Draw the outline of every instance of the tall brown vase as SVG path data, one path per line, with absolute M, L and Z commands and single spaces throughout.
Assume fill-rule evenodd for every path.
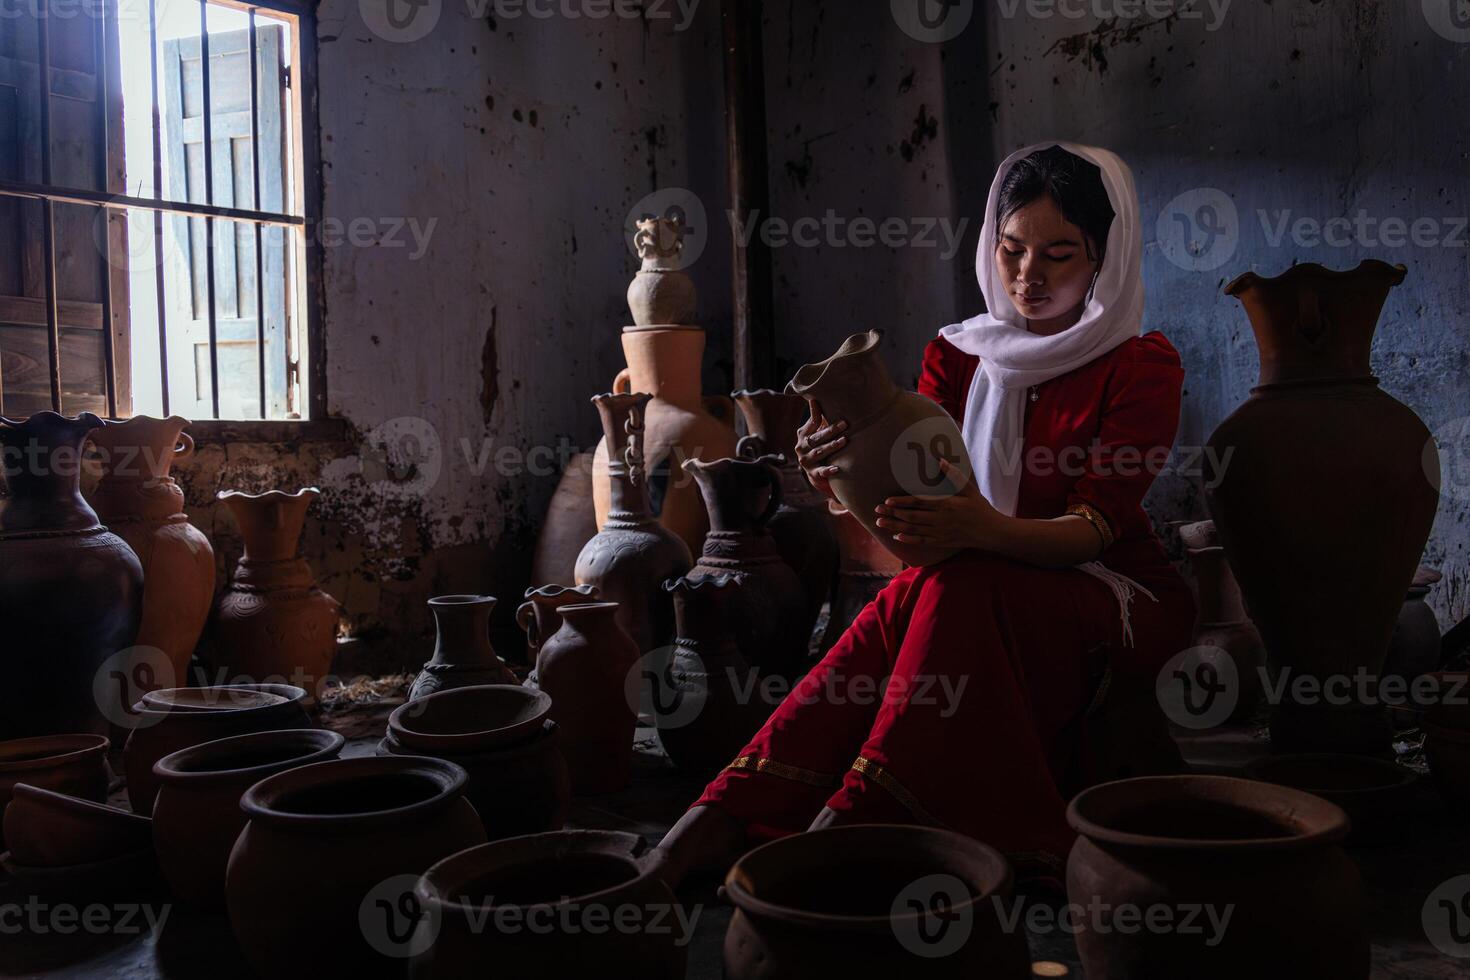
M 90 502 L 104 523 L 133 549 L 144 568 L 144 593 L 141 622 L 135 644 L 161 650 L 172 670 L 172 677 L 157 677 L 152 687 L 171 687 L 185 684 L 189 662 L 206 623 L 214 596 L 215 568 L 213 548 L 204 533 L 190 523 L 184 511 L 184 493 L 171 475 L 171 467 L 192 457 L 195 442 L 183 429 L 190 423 L 182 417 L 157 418 L 136 415 L 129 420 L 93 430 L 89 438 L 99 458 L 102 473 L 90 495 Z
M 79 491 L 82 446 L 89 432 L 105 424 L 90 412 L 71 418 L 44 411 L 23 420 L 0 419 L 0 443 L 6 492 L 0 500 L 0 621 L 6 634 L 4 683 L 0 685 L 0 740 L 59 733 L 105 732 L 108 725 L 100 714 L 97 697 L 98 673 L 112 656 L 134 645 L 142 610 L 143 568 L 125 541 L 102 525 Z
M 1272 744 L 1280 750 L 1374 752 L 1388 749 L 1387 723 L 1375 693 L 1365 698 L 1356 677 L 1379 678 L 1393 627 L 1429 535 L 1438 500 L 1438 466 L 1429 431 L 1411 410 L 1381 390 L 1368 362 L 1371 342 L 1388 290 L 1404 281 L 1405 268 L 1368 260 L 1350 272 L 1334 272 L 1314 264 L 1297 266 L 1273 279 L 1247 272 L 1225 288 L 1246 307 L 1260 352 L 1260 382 L 1248 399 L 1216 429 L 1209 441 L 1206 499 L 1248 608 L 1276 668 L 1347 691 L 1345 697 L 1299 699 L 1290 683 L 1272 721 Z
M 270 491 L 258 495 L 226 490 L 218 495 L 233 514 L 244 538 L 244 553 L 225 592 L 219 598 L 214 626 L 216 651 L 222 665 L 257 682 L 270 678 L 285 678 L 311 690 L 329 672 L 335 649 L 341 604 L 320 589 L 306 559 L 296 554 L 308 507 L 320 492 L 311 486 L 291 493 Z

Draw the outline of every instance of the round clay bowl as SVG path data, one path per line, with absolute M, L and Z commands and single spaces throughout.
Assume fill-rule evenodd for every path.
M 1395 837 L 1402 806 L 1418 777 L 1413 771 L 1376 757 L 1321 753 L 1266 757 L 1250 765 L 1245 772 L 1249 778 L 1301 790 L 1330 801 L 1344 809 L 1353 826 L 1347 842 L 1354 844 L 1382 843 Z
M 5 839 L 15 862 L 32 867 L 58 867 L 98 862 L 150 847 L 152 839 L 151 820 L 111 806 L 22 783 L 15 786 L 13 798 L 4 813 Z
M 104 736 L 89 734 L 65 734 L 44 736 L 0 742 L 0 811 L 10 802 L 14 786 L 22 783 L 98 802 L 105 800 L 108 783 L 106 756 L 111 743 Z M 0 847 L 5 846 L 4 832 L 0 829 Z
M 530 737 L 541 727 L 551 707 L 551 698 L 545 693 L 515 685 L 485 685 L 443 691 L 407 702 L 393 711 L 388 720 L 388 729 L 402 746 L 432 755 L 437 753 L 472 754 L 503 748 Z
M 144 693 L 142 703 L 146 708 L 157 711 L 217 711 L 261 708 L 284 703 L 290 699 L 278 693 L 241 686 L 225 686 L 205 688 L 183 688 L 167 689 Z

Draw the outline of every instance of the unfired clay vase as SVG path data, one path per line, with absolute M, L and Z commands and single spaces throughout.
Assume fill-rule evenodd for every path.
M 186 682 L 188 665 L 206 623 L 214 596 L 215 568 L 213 548 L 203 532 L 190 523 L 184 511 L 184 493 L 171 475 L 171 467 L 192 458 L 195 441 L 183 430 L 190 422 L 178 415 L 163 419 L 143 415 L 91 431 L 89 437 L 101 467 L 101 475 L 88 498 L 102 521 L 134 550 L 144 569 L 143 607 L 136 645 L 162 650 L 173 676 L 155 678 L 153 687 L 172 687 Z
M 542 644 L 561 627 L 560 607 L 569 604 L 596 601 L 601 598 L 599 591 L 595 586 L 583 585 L 569 587 L 555 584 L 549 584 L 538 587 L 528 588 L 524 595 L 525 601 L 516 609 L 516 623 L 526 635 L 528 652 L 533 663 Z
M 295 768 L 263 779 L 245 792 L 241 804 L 248 820 L 231 853 L 225 882 L 230 923 L 245 957 L 264 978 L 385 977 L 403 974 L 404 960 L 381 951 L 401 952 L 399 929 L 412 928 L 412 915 L 403 912 L 414 879 L 439 860 L 487 840 L 479 817 L 463 795 L 468 776 L 460 766 L 423 756 L 338 759 Z
M 619 619 L 641 653 L 668 646 L 673 638 L 672 605 L 661 583 L 686 574 L 692 566 L 692 558 L 683 540 L 653 517 L 648 504 L 647 470 L 643 453 L 644 411 L 651 397 L 645 394 L 601 394 L 591 399 L 602 419 L 605 437 L 614 454 L 605 479 L 611 490 L 612 509 L 601 531 L 589 541 L 577 559 L 576 584 L 595 586 L 603 598 L 619 605 Z M 704 503 L 696 496 L 702 513 Z
M 838 538 L 840 555 L 839 574 L 830 605 L 828 623 L 821 642 L 822 653 L 830 650 L 865 606 L 877 596 L 903 568 L 902 562 L 885 549 L 852 514 L 835 501 L 829 501 L 828 506 Z
M 131 547 L 105 527 L 80 494 L 81 450 L 88 433 L 104 424 L 90 412 L 71 418 L 43 411 L 21 421 L 0 419 L 0 445 L 6 494 L 0 498 L 0 618 L 5 634 L 4 683 L 0 685 L 0 740 L 47 734 L 108 730 L 94 693 L 94 683 L 109 659 L 134 645 L 141 616 L 143 569 Z
M 31 737 L 0 742 L 0 813 L 9 804 L 15 785 L 23 783 L 96 802 L 105 801 L 108 784 L 107 755 L 111 742 L 104 736 L 92 734 L 69 734 Z M 0 851 L 5 847 L 5 836 L 0 826 Z
M 441 691 L 458 688 L 497 684 L 519 684 L 514 675 L 496 654 L 489 639 L 489 618 L 498 600 L 492 596 L 472 595 L 448 595 L 429 599 L 428 604 L 434 616 L 436 627 L 436 643 L 432 657 L 421 669 L 410 688 L 409 699 L 413 700 Z
M 875 507 L 892 495 L 951 496 L 959 489 L 939 470 L 938 459 L 943 457 L 959 468 L 966 480 L 972 479 L 971 464 L 957 423 L 929 398 L 896 387 L 881 357 L 881 329 L 850 336 L 830 358 L 800 368 L 785 390 L 819 404 L 829 422 L 847 421 L 846 445 L 825 461 L 841 470 L 829 483 L 840 502 L 896 557 L 911 565 L 929 565 L 954 555 L 958 548 L 904 544 L 876 526 Z
M 159 789 L 153 810 L 153 842 L 162 871 L 175 898 L 201 908 L 222 908 L 225 900 L 225 875 L 231 849 L 247 820 L 239 805 L 245 790 L 266 777 L 296 767 L 337 758 L 346 740 L 340 734 L 319 729 L 288 729 L 235 736 L 191 746 L 159 759 L 153 770 Z
M 432 946 L 423 933 L 425 952 L 412 962 L 409 975 L 416 980 L 458 980 L 492 970 L 495 975 L 520 978 L 586 976 L 680 980 L 685 974 L 685 960 L 692 936 L 684 935 L 673 909 L 676 897 L 644 864 L 648 844 L 636 834 L 594 830 L 579 830 L 522 837 L 465 850 L 434 865 L 422 877 L 415 891 L 425 913 L 419 928 L 434 930 Z M 546 923 L 545 928 L 525 928 L 528 922 Z
M 951 831 L 917 826 L 853 825 L 789 836 L 749 851 L 734 864 L 725 879 L 724 894 L 736 908 L 724 940 L 724 976 L 730 980 L 762 980 L 775 977 L 932 978 L 968 977 L 1022 980 L 1032 975 L 1024 928 L 1005 929 L 1001 914 L 1012 909 L 1014 899 L 1010 866 L 1000 853 L 973 839 Z
M 593 452 L 576 453 L 570 457 L 549 503 L 533 552 L 530 583 L 532 588 L 574 581 L 576 557 L 598 529 L 593 500 Z
M 1428 429 L 1411 410 L 1381 390 L 1369 364 L 1370 344 L 1388 291 L 1404 280 L 1405 268 L 1368 260 L 1351 272 L 1334 272 L 1314 264 L 1298 265 L 1272 280 L 1248 272 L 1225 287 L 1245 305 L 1260 351 L 1260 383 L 1246 400 L 1208 439 L 1206 499 L 1250 613 L 1275 664 L 1298 678 L 1380 677 L 1391 634 L 1423 551 L 1437 507 L 1438 461 Z M 1360 704 L 1355 681 L 1348 703 L 1299 703 L 1290 685 L 1272 719 L 1272 741 L 1278 751 L 1376 752 L 1387 748 L 1388 728 L 1379 698 Z
M 627 301 L 636 326 L 695 323 L 697 292 L 691 279 L 680 266 L 685 230 L 681 218 L 638 220 L 635 244 L 641 260 L 641 268 L 628 288 Z
M 1258 632 L 1245 613 L 1239 589 L 1212 520 L 1183 524 L 1179 530 L 1196 581 L 1198 594 L 1197 617 L 1192 641 L 1201 662 L 1215 658 L 1229 662 L 1216 664 L 1218 675 L 1224 677 L 1234 675 L 1238 696 L 1229 720 L 1237 723 L 1252 716 L 1259 706 L 1263 687 L 1261 672 L 1266 666 L 1266 654 Z
M 619 623 L 617 602 L 603 602 L 562 606 L 563 625 L 541 648 L 536 667 L 541 690 L 552 697 L 551 718 L 558 723 L 562 738 L 561 747 L 571 774 L 573 792 L 579 795 L 612 792 L 626 785 L 630 777 L 636 714 L 627 694 L 630 675 L 641 659 L 637 646 Z
M 218 495 L 234 516 L 244 540 L 244 554 L 217 605 L 214 626 L 216 653 L 224 667 L 255 681 L 271 678 L 315 682 L 328 675 L 335 650 L 341 604 L 319 588 L 306 559 L 297 554 L 307 509 L 320 492 L 312 486 L 289 493 L 274 491 L 256 494 L 225 490 Z
M 688 460 L 683 466 L 697 478 L 712 524 L 702 551 L 690 575 L 703 576 L 739 573 L 732 587 L 733 623 L 739 647 L 747 662 L 762 672 L 793 680 L 805 672 L 811 631 L 804 629 L 806 614 L 802 585 L 795 571 L 786 563 L 765 526 L 779 508 L 782 496 L 778 457 L 768 456 L 755 459 Z
M 1078 950 L 1088 980 L 1130 980 L 1141 977 L 1187 977 L 1214 980 L 1311 976 L 1366 980 L 1370 966 L 1366 900 L 1359 871 L 1338 845 L 1350 831 L 1347 815 L 1334 803 L 1284 786 L 1220 776 L 1185 775 L 1135 778 L 1084 789 L 1070 804 L 1067 820 L 1080 835 L 1067 863 L 1068 899 L 1075 906 L 1086 910 L 1213 907 L 1218 915 L 1232 909 L 1226 929 L 1121 929 L 1126 920 L 1109 915 L 1097 924 L 1079 915 Z

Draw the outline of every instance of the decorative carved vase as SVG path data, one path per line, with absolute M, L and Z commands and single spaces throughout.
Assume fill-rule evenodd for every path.
M 786 387 L 786 392 L 820 404 L 828 421 L 847 420 L 846 445 L 826 461 L 841 470 L 829 483 L 838 499 L 888 551 L 909 565 L 928 565 L 951 557 L 959 548 L 915 545 L 898 542 L 876 525 L 875 507 L 892 495 L 951 496 L 959 490 L 938 467 L 939 458 L 947 459 L 971 480 L 971 465 L 958 425 L 942 408 L 925 396 L 899 389 L 891 380 L 879 350 L 883 332 L 875 329 L 848 337 L 831 358 L 802 367 Z
M 801 581 L 783 559 L 765 525 L 779 509 L 782 497 L 778 457 L 768 456 L 752 460 L 724 459 L 709 462 L 690 460 L 683 465 L 697 479 L 710 515 L 711 528 L 691 576 L 739 573 L 731 599 L 737 642 L 746 660 L 764 674 L 773 674 L 793 680 L 805 672 L 811 632 L 804 631 L 805 607 Z
M 829 617 L 821 645 L 823 654 L 831 649 L 865 606 L 875 598 L 903 568 L 902 563 L 882 546 L 853 515 L 835 501 L 828 501 L 828 507 L 837 535 L 840 557 L 838 577 L 829 608 Z
M 80 494 L 81 451 L 88 433 L 105 423 L 88 412 L 71 419 L 52 412 L 41 412 L 19 421 L 0 419 L 0 445 L 6 493 L 0 500 L 0 619 L 6 634 L 5 682 L 0 687 L 0 740 L 72 732 L 107 732 L 107 723 L 99 711 L 93 684 L 109 658 L 135 644 L 142 611 L 143 569 L 136 555 L 124 540 L 104 527 Z
M 586 544 L 576 563 L 576 584 L 594 586 L 602 597 L 618 604 L 620 622 L 643 654 L 669 645 L 673 637 L 672 604 L 661 586 L 664 581 L 687 574 L 693 563 L 684 541 L 654 518 L 649 507 L 643 440 L 643 413 L 651 398 L 645 394 L 601 394 L 591 399 L 601 415 L 607 445 L 613 449 L 613 460 L 603 481 L 609 486 L 612 508 L 602 529 Z
M 489 638 L 489 618 L 497 602 L 495 597 L 476 595 L 451 595 L 432 598 L 427 601 L 436 622 L 436 643 L 433 655 L 414 679 L 409 695 L 411 701 L 443 690 L 484 685 L 516 685 L 520 682 L 495 653 Z
M 525 601 L 516 610 L 516 623 L 526 635 L 530 659 L 533 663 L 543 643 L 559 629 L 562 622 L 559 609 L 566 604 L 594 602 L 601 598 L 598 588 L 590 585 L 566 586 L 549 584 L 536 588 L 528 588 L 524 594 Z
M 292 493 L 272 490 L 258 495 L 226 490 L 218 495 L 234 516 L 244 538 L 244 554 L 217 606 L 214 628 L 217 654 L 225 666 L 255 681 L 270 678 L 303 679 L 309 686 L 328 674 L 335 649 L 341 604 L 319 588 L 306 559 L 296 554 L 308 506 L 320 493 L 311 486 Z
M 1245 613 L 1238 586 L 1212 520 L 1183 524 L 1179 529 L 1198 587 L 1198 613 L 1192 642 L 1200 651 L 1200 658 L 1219 658 L 1222 662 L 1216 664 L 1217 676 L 1234 678 L 1239 696 L 1228 720 L 1238 722 L 1251 717 L 1259 706 L 1263 685 L 1261 673 L 1266 664 L 1266 655 L 1258 632 Z
M 557 724 L 562 735 L 561 749 L 570 770 L 573 793 L 580 795 L 613 792 L 625 786 L 630 777 L 636 715 L 626 693 L 630 675 L 641 659 L 637 646 L 619 623 L 617 602 L 601 602 L 562 606 L 563 627 L 543 644 L 535 665 L 541 690 L 552 698 L 551 717 Z
M 190 523 L 184 511 L 184 493 L 171 475 L 171 467 L 193 457 L 194 441 L 183 429 L 190 422 L 178 415 L 162 419 L 141 415 L 91 431 L 89 438 L 100 459 L 102 473 L 89 498 L 100 518 L 133 549 L 144 567 L 142 616 L 135 644 L 162 650 L 173 676 L 156 678 L 153 687 L 172 687 L 186 682 L 188 665 L 206 623 L 214 596 L 215 568 L 213 548 L 204 533 Z
M 778 453 L 782 499 L 779 507 L 766 526 L 784 560 L 797 573 L 805 598 L 805 632 L 809 637 L 822 608 L 833 592 L 840 560 L 839 548 L 827 497 L 809 484 L 796 461 L 795 443 L 798 429 L 810 414 L 805 399 L 768 390 L 741 390 L 731 395 L 744 416 L 749 434 L 740 440 L 736 449 L 743 459 Z
M 639 326 L 694 323 L 698 294 L 691 279 L 683 270 L 681 260 L 685 230 L 681 217 L 643 219 L 636 223 L 635 245 L 641 260 L 641 268 L 628 288 L 627 301 L 635 323 Z
M 1438 499 L 1438 462 L 1428 430 L 1411 410 L 1381 390 L 1369 364 L 1370 343 L 1389 290 L 1404 280 L 1405 268 L 1368 260 L 1351 272 L 1332 272 L 1316 264 L 1300 265 L 1271 280 L 1247 272 L 1225 288 L 1245 305 L 1260 351 L 1260 382 L 1248 399 L 1215 430 L 1208 443 L 1206 499 L 1248 608 L 1275 665 L 1292 676 L 1271 724 L 1276 751 L 1376 752 L 1388 748 L 1388 725 L 1376 692 L 1364 700 L 1357 676 L 1380 677 L 1389 641 L 1432 525 Z M 1301 677 L 1348 689 L 1348 698 L 1295 699 Z
M 533 587 L 573 581 L 577 556 L 598 529 L 593 501 L 593 452 L 583 452 L 571 456 L 552 496 L 534 548 L 530 582 Z

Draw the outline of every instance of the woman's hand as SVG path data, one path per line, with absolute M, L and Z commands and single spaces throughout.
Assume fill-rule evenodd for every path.
M 847 421 L 840 421 L 829 425 L 818 402 L 812 401 L 811 406 L 811 416 L 797 431 L 796 450 L 797 461 L 813 486 L 828 497 L 836 499 L 830 485 L 830 479 L 841 471 L 838 467 L 825 462 L 848 443 L 846 437 Z
M 1007 519 L 980 493 L 977 483 L 948 461 L 940 458 L 940 467 L 961 490 L 950 497 L 930 498 L 909 496 L 891 497 L 875 508 L 878 526 L 892 533 L 895 541 L 911 544 L 991 549 L 999 535 L 1000 526 Z

